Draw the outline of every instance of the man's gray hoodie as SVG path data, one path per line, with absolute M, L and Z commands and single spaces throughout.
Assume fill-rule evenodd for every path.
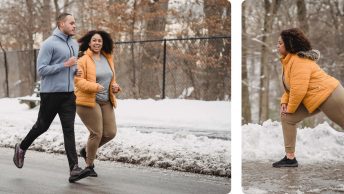
M 40 92 L 42 93 L 65 92 L 74 92 L 74 77 L 76 69 L 76 65 L 69 67 L 64 67 L 64 62 L 66 62 L 69 58 L 73 56 L 77 57 L 78 53 L 79 46 L 77 42 L 69 36 L 65 34 L 57 28 L 53 32 L 53 34 L 43 42 L 38 55 L 37 62 L 37 70 L 39 75 L 41 79 Z

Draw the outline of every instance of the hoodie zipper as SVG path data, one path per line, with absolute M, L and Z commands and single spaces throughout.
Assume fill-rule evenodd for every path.
M 74 51 L 72 46 L 72 49 L 70 48 L 68 43 L 68 39 L 67 37 L 66 43 L 69 49 L 70 53 L 70 57 L 74 56 Z M 68 67 L 68 87 L 67 91 L 69 92 L 70 86 L 70 67 Z

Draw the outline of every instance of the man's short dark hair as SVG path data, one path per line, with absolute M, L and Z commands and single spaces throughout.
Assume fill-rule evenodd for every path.
M 56 23 L 57 27 L 59 27 L 61 22 L 63 22 L 67 16 L 70 16 L 68 15 L 73 16 L 69 13 L 61 13 L 56 19 Z

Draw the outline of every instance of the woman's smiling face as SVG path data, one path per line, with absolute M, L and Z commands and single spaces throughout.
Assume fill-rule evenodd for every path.
M 99 53 L 101 51 L 103 43 L 103 41 L 102 37 L 98 34 L 94 34 L 91 39 L 89 45 L 90 49 L 95 53 Z

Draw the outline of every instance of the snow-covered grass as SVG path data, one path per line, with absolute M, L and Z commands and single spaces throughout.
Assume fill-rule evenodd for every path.
M 304 163 L 326 162 L 335 161 L 340 162 L 344 161 L 344 133 L 336 131 L 327 124 L 329 123 L 324 123 L 312 128 L 297 128 L 296 153 L 298 160 Z M 268 120 L 261 125 L 255 124 L 250 124 L 242 126 L 243 160 L 252 161 L 276 161 L 282 158 L 285 154 L 282 128 L 280 122 Z
M 115 111 L 118 129 L 117 136 L 110 142 L 98 150 L 98 160 L 111 160 L 142 165 L 165 168 L 176 170 L 223 176 L 230 176 L 230 142 L 229 138 L 213 138 L 224 135 L 229 136 L 230 130 L 230 102 L 226 101 L 216 101 L 210 102 L 190 100 L 118 100 L 118 107 Z M 26 104 L 19 104 L 18 99 L 14 98 L 5 98 L 0 100 L 0 146 L 12 147 L 18 142 L 23 139 L 37 119 L 38 111 L 38 107 L 30 110 Z M 51 152 L 64 153 L 64 148 L 62 131 L 58 116 L 56 117 L 48 131 L 35 140 L 30 149 Z M 78 150 L 85 145 L 89 133 L 77 115 L 75 125 L 76 146 Z M 209 133 L 218 133 L 214 136 L 208 136 Z

